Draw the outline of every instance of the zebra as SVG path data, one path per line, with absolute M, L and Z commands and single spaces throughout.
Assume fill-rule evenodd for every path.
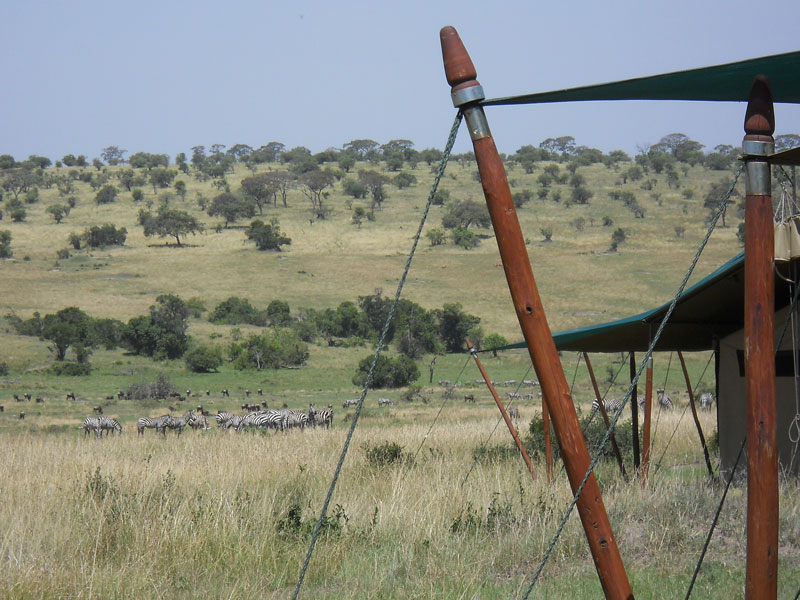
M 104 430 L 108 436 L 115 431 L 121 435 L 122 435 L 122 426 L 116 419 L 104 416 L 97 417 L 99 424 L 99 431 L 101 436 Z
M 384 406 L 394 406 L 394 402 L 389 398 L 379 398 L 378 401 L 378 405 L 379 407 Z
M 195 432 L 198 429 L 208 430 L 209 428 L 207 419 L 205 415 L 201 413 L 200 415 L 195 415 L 195 417 L 188 423 L 192 428 Z
M 516 385 L 516 380 L 505 380 L 503 384 L 503 385 L 507 387 Z
M 711 410 L 714 400 L 714 394 L 710 392 L 705 392 L 700 395 L 699 400 L 699 405 L 702 410 L 707 411 Z
M 289 410 L 283 411 L 283 428 L 284 430 L 298 427 L 303 429 L 309 424 L 314 425 L 316 418 L 316 412 L 312 404 L 307 412 L 296 410 Z
M 316 411 L 316 416 L 314 426 L 321 425 L 329 429 L 333 421 L 334 413 L 332 405 L 329 404 L 326 408 L 323 408 Z
M 538 380 L 534 379 L 524 379 L 523 381 L 523 385 L 531 387 L 535 386 L 539 384 Z
M 355 398 L 353 399 L 349 399 L 345 400 L 343 404 L 343 408 L 353 407 L 357 406 L 359 402 L 359 398 Z
M 102 433 L 100 426 L 100 417 L 87 417 L 83 420 L 84 438 L 91 432 L 95 433 L 95 437 L 99 437 Z
M 258 427 L 264 429 L 273 428 L 277 430 L 283 428 L 284 411 L 272 409 L 274 410 L 268 410 L 250 413 L 242 417 L 240 422 L 237 428 L 237 432 L 241 431 L 244 427 Z
M 519 421 L 520 417 L 520 413 L 518 408 L 515 406 L 511 406 L 508 410 L 508 414 L 510 418 L 516 420 L 514 421 Z
M 657 399 L 660 407 L 666 410 L 673 410 L 673 405 L 671 399 L 664 389 L 657 389 Z
M 623 402 L 614 398 L 603 400 L 603 405 L 607 413 L 613 415 L 619 410 Z M 592 412 L 599 410 L 599 403 L 596 398 L 592 403 Z
M 218 411 L 218 412 L 215 418 L 217 423 L 218 428 L 221 428 L 226 431 L 228 422 L 236 415 L 227 411 Z
M 163 415 L 156 418 L 142 417 L 137 420 L 137 435 L 144 435 L 144 428 L 153 428 L 157 431 L 155 432 L 164 435 L 167 424 L 172 417 L 169 415 Z
M 178 429 L 178 436 L 180 436 L 183 430 L 183 428 L 193 422 L 196 417 L 195 413 L 190 410 L 180 417 L 174 417 L 170 416 L 168 421 L 166 423 L 166 428 L 171 429 Z

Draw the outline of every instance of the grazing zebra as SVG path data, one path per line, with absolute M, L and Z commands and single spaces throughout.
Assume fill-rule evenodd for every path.
M 509 400 L 520 400 L 522 397 L 520 393 L 516 392 L 507 392 L 506 395 L 508 396 Z
M 508 414 L 510 418 L 516 420 L 514 421 L 519 421 L 520 417 L 520 413 L 518 408 L 515 406 L 511 406 L 508 410 Z
M 316 412 L 313 405 L 309 405 L 309 410 L 306 412 L 298 410 L 287 410 L 283 411 L 283 430 L 294 428 L 304 429 L 309 424 L 313 425 L 316 421 Z
M 534 379 L 524 379 L 523 381 L 523 385 L 531 387 L 535 386 L 539 384 L 538 380 Z
M 216 418 L 217 426 L 220 428 L 227 429 L 226 425 L 231 418 L 233 418 L 234 414 L 226 411 L 218 411 Z
M 316 411 L 316 416 L 314 425 L 316 426 L 320 425 L 329 428 L 333 421 L 334 413 L 332 405 L 329 404 L 326 408 L 323 408 Z
M 622 404 L 622 401 L 615 398 L 603 400 L 603 404 L 608 414 L 613 415 L 617 412 Z M 596 398 L 592 403 L 592 412 L 599 410 L 599 403 Z
M 516 380 L 505 380 L 503 384 L 505 386 L 513 386 L 517 384 Z
M 102 433 L 100 425 L 100 417 L 86 417 L 83 422 L 84 436 L 85 437 L 91 432 L 93 432 L 96 438 L 103 434 Z
M 242 417 L 240 422 L 236 429 L 239 433 L 244 427 L 258 427 L 264 429 L 273 428 L 277 430 L 283 428 L 284 411 L 278 410 L 266 410 L 247 414 Z
M 700 395 L 699 400 L 699 404 L 701 409 L 705 411 L 709 411 L 713 405 L 714 399 L 714 394 L 710 392 L 705 392 Z
M 160 433 L 165 436 L 165 429 L 171 417 L 170 415 L 163 415 L 157 418 L 143 417 L 139 418 L 137 422 L 137 429 L 138 435 L 144 435 L 144 428 L 152 428 L 156 429 L 156 433 Z
M 115 431 L 122 436 L 122 427 L 119 422 L 115 419 L 109 417 L 103 416 L 97 417 L 99 424 L 99 431 L 101 436 L 104 430 L 108 436 Z
M 192 428 L 195 432 L 197 429 L 201 429 L 205 430 L 209 429 L 208 421 L 205 415 L 201 413 L 200 415 L 195 415 L 195 417 L 188 423 Z
M 169 419 L 166 423 L 166 428 L 171 429 L 178 429 L 178 436 L 180 436 L 185 426 L 189 425 L 196 417 L 195 413 L 190 410 L 180 417 L 173 417 L 170 415 Z
M 355 398 L 353 399 L 349 399 L 345 400 L 343 404 L 343 408 L 353 407 L 357 406 L 359 402 L 359 398 Z
M 378 401 L 378 405 L 379 407 L 384 406 L 392 406 L 395 404 L 394 403 L 391 399 L 387 398 L 379 398 Z
M 451 383 L 450 380 L 439 380 L 438 383 L 440 387 L 451 387 Z

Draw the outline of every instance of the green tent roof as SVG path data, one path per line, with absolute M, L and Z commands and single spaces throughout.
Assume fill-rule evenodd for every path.
M 746 102 L 755 76 L 760 74 L 769 75 L 774 103 L 800 103 L 800 79 L 796 76 L 800 69 L 800 52 L 787 53 L 720 65 L 588 86 L 485 100 L 481 103 L 486 106 L 495 105 L 527 104 L 580 101 L 619 100 L 676 100 L 699 101 L 737 101 Z
M 659 351 L 681 350 L 686 351 L 710 350 L 714 348 L 714 341 L 743 328 L 744 304 L 744 257 L 743 252 L 682 293 L 655 349 Z M 559 350 L 595 352 L 611 352 L 646 351 L 670 305 L 669 301 L 661 306 L 634 316 L 606 323 L 554 333 L 553 338 Z M 789 292 L 787 283 L 776 276 L 776 309 L 788 305 Z M 523 341 L 498 348 L 500 350 L 527 347 Z

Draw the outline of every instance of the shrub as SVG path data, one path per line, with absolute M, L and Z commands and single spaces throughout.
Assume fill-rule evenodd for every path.
M 381 354 L 378 358 L 373 374 L 370 388 L 374 389 L 385 388 L 395 388 L 404 387 L 413 382 L 419 377 L 419 369 L 413 360 L 402 354 L 394 359 Z M 374 358 L 371 354 L 360 361 L 357 371 L 352 380 L 354 384 L 360 387 L 364 385 Z
M 243 340 L 234 340 L 229 347 L 229 354 L 235 368 L 239 370 L 252 369 L 261 370 L 265 368 L 275 369 L 292 366 L 299 366 L 305 363 L 309 355 L 308 345 L 301 341 L 294 330 L 288 329 L 280 329 L 272 331 L 267 331 L 259 335 L 254 334 Z
M 58 376 L 86 376 L 90 375 L 92 367 L 88 362 L 77 362 L 57 361 L 50 366 L 49 371 L 52 374 Z
M 404 447 L 395 442 L 386 442 L 373 445 L 365 442 L 362 446 L 366 459 L 370 466 L 378 468 L 396 464 L 410 463 L 413 457 L 408 453 L 403 452 Z
M 0 233 L 0 258 L 9 258 L 13 256 L 13 252 L 11 249 L 10 245 L 12 237 L 11 231 L 7 230 L 2 230 Z
M 212 346 L 200 344 L 189 351 L 185 356 L 186 365 L 188 369 L 195 373 L 205 373 L 216 372 L 219 367 L 223 364 L 223 358 L 221 349 L 217 346 Z
M 153 399 L 165 399 L 176 393 L 176 389 L 164 375 L 159 375 L 155 382 L 137 382 L 132 384 L 127 391 L 127 397 L 134 400 Z
M 442 206 L 450 200 L 450 192 L 446 189 L 442 188 L 437 190 L 433 197 L 432 202 L 433 205 Z
M 467 250 L 473 249 L 480 244 L 480 240 L 475 233 L 464 227 L 459 226 L 452 230 L 451 236 L 454 244 Z
M 394 177 L 393 182 L 399 189 L 403 189 L 411 186 L 417 184 L 417 178 L 413 174 L 402 172 L 404 173 L 400 173 Z
M 435 246 L 442 245 L 445 239 L 445 232 L 440 229 L 433 229 L 426 232 L 426 237 L 429 239 L 431 246 Z
M 250 240 L 254 242 L 259 250 L 274 250 L 281 251 L 281 245 L 291 245 L 291 239 L 284 235 L 282 233 L 277 219 L 272 219 L 270 223 L 266 224 L 259 220 L 253 221 L 245 232 L 246 237 Z
M 95 199 L 98 204 L 106 204 L 114 202 L 117 196 L 118 192 L 115 186 L 108 184 L 100 189 L 96 195 Z
M 218 324 L 250 324 L 260 326 L 266 326 L 266 315 L 260 312 L 246 299 L 239 298 L 234 296 L 229 298 L 217 305 L 209 317 L 210 322 Z
M 85 230 L 81 236 L 84 245 L 93 248 L 116 245 L 120 246 L 124 245 L 127 235 L 127 231 L 123 226 L 118 229 L 112 224 L 106 224 L 101 226 L 93 226 Z

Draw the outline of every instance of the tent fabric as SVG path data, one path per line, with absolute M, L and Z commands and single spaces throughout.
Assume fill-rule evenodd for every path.
M 680 297 L 670 319 L 655 347 L 655 351 L 696 351 L 713 350 L 716 341 L 744 327 L 744 256 L 742 252 L 696 284 L 687 289 Z M 553 338 L 558 350 L 594 352 L 609 352 L 646 351 L 671 303 L 670 301 L 661 306 L 634 316 L 606 323 L 554 333 Z M 775 281 L 776 311 L 789 303 L 788 283 L 776 276 Z M 527 347 L 523 341 L 494 349 L 503 350 Z
M 480 102 L 485 106 L 585 101 L 621 100 L 675 100 L 698 101 L 736 101 L 747 102 L 754 76 L 761 74 L 769 75 L 774 103 L 800 103 L 800 79 L 796 76 L 800 68 L 800 51 L 720 65 L 671 73 L 553 91 L 490 99 Z

